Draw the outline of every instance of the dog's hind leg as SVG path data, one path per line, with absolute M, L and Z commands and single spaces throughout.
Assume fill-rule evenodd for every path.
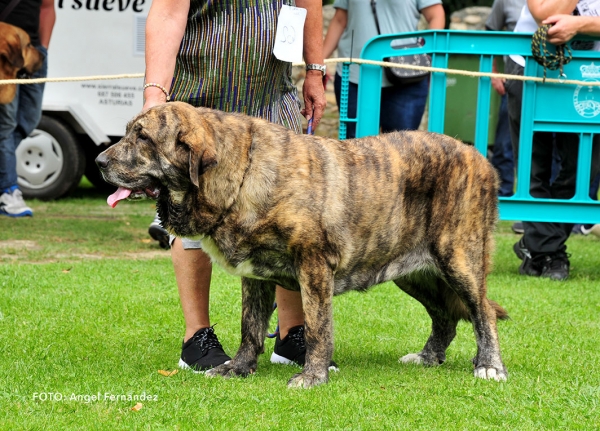
M 507 379 L 507 372 L 501 358 L 496 322 L 498 317 L 506 317 L 505 311 L 499 306 L 493 302 L 488 300 L 486 296 L 486 277 L 484 266 L 476 263 L 481 259 L 469 259 L 470 255 L 467 250 L 460 254 L 467 259 L 458 258 L 456 252 L 446 263 L 445 277 L 450 286 L 460 298 L 468 311 L 469 319 L 472 323 L 477 344 L 477 354 L 473 360 L 475 368 L 474 375 L 480 378 L 501 381 Z
M 423 305 L 431 318 L 432 324 L 431 334 L 421 352 L 409 354 L 400 358 L 400 362 L 420 364 L 431 366 L 442 364 L 446 358 L 446 350 L 456 334 L 457 323 L 461 316 L 456 312 L 456 308 L 451 305 L 459 300 L 454 293 L 450 291 L 444 281 L 434 275 L 419 273 L 414 273 L 407 277 L 394 282 L 405 292 Z
M 246 278 L 242 278 L 242 315 L 241 344 L 234 358 L 227 363 L 206 372 L 208 376 L 220 375 L 225 377 L 236 376 L 245 376 L 255 372 L 257 365 L 257 358 L 264 350 L 264 342 L 268 329 L 269 320 L 273 310 L 273 304 L 275 296 L 275 284 L 267 281 Z

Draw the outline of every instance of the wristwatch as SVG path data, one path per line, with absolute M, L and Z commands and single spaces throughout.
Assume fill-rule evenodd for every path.
M 306 64 L 306 71 L 313 70 L 318 70 L 322 72 L 323 76 L 326 74 L 326 65 L 322 64 Z

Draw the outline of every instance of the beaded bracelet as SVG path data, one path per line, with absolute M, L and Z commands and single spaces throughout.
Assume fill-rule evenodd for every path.
M 170 99 L 170 96 L 167 90 L 162 86 L 156 83 L 146 83 L 143 88 L 143 90 L 144 90 L 149 87 L 156 87 L 158 88 L 165 94 L 167 103 Z

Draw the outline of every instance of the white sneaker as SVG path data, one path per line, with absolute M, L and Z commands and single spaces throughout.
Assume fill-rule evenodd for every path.
M 15 186 L 5 190 L 0 197 L 0 214 L 12 217 L 33 216 L 33 211 L 24 203 L 22 192 Z
M 596 224 L 590 229 L 590 233 L 598 237 L 600 237 L 600 224 Z

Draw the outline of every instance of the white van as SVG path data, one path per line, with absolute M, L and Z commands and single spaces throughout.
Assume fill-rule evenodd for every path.
M 26 198 L 53 199 L 63 196 L 76 188 L 84 174 L 98 188 L 107 188 L 94 162 L 96 155 L 124 135 L 126 123 L 141 110 L 143 103 L 143 78 L 47 83 L 44 91 L 42 120 L 36 130 L 17 147 L 17 161 L 18 183 Z M 49 63 L 48 78 L 127 74 L 140 74 L 144 71 L 145 24 L 151 0 L 56 0 L 55 8 L 57 17 L 49 49 Z

